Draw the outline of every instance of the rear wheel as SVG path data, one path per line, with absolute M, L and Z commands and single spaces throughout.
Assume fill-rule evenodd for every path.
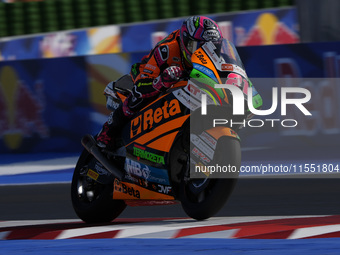
M 114 219 L 119 216 L 126 206 L 125 202 L 121 200 L 112 200 L 113 192 L 113 184 L 100 184 L 87 176 L 88 166 L 89 162 L 94 159 L 92 155 L 85 150 L 84 150 L 79 159 L 73 174 L 71 189 L 71 195 L 73 207 L 78 217 L 87 223 L 105 223 L 110 222 Z

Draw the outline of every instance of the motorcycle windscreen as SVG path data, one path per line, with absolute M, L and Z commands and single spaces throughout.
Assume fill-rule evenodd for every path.
M 220 52 L 220 56 L 224 59 L 225 63 L 232 64 L 234 64 L 245 70 L 244 67 L 243 63 L 235 47 L 235 45 L 228 40 L 224 39 L 222 42 L 221 50 Z

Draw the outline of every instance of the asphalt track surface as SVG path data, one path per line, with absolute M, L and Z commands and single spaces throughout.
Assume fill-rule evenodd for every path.
M 264 216 L 287 215 L 340 215 L 340 178 L 304 179 L 276 179 L 240 179 L 232 195 L 227 203 L 223 208 L 216 216 Z M 70 183 L 58 184 L 18 185 L 0 186 L 0 221 L 17 220 L 71 219 L 78 219 L 73 210 L 70 197 Z M 119 218 L 143 218 L 176 217 L 187 217 L 179 204 L 177 205 L 143 207 L 127 207 Z

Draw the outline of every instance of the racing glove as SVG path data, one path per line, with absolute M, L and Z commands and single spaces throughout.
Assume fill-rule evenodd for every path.
M 182 75 L 182 71 L 180 67 L 176 66 L 171 66 L 167 68 L 166 68 L 161 75 L 156 78 L 153 82 L 153 86 L 156 90 L 160 91 L 164 91 L 169 88 L 173 85 L 180 79 Z

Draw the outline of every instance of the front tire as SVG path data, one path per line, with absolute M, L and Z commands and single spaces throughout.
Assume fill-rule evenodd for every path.
M 113 194 L 113 183 L 104 185 L 97 182 L 87 176 L 88 166 L 89 162 L 95 158 L 88 152 L 84 150 L 81 155 L 74 170 L 71 187 L 71 196 L 73 208 L 80 219 L 87 223 L 106 223 L 110 222 L 120 215 L 126 206 L 125 202 L 121 200 L 113 200 L 112 196 Z
M 191 179 L 189 174 L 190 168 L 187 166 L 186 172 L 183 176 L 179 189 L 180 199 L 184 210 L 188 216 L 197 220 L 203 220 L 212 217 L 221 210 L 232 193 L 237 181 L 238 173 L 234 173 L 225 178 L 214 179 L 210 177 L 199 179 Z M 239 171 L 241 162 L 241 152 L 239 140 L 224 136 L 219 139 L 216 149 L 217 153 L 215 155 L 211 165 L 219 164 L 221 166 L 235 166 Z M 186 164 L 190 165 L 190 158 Z

